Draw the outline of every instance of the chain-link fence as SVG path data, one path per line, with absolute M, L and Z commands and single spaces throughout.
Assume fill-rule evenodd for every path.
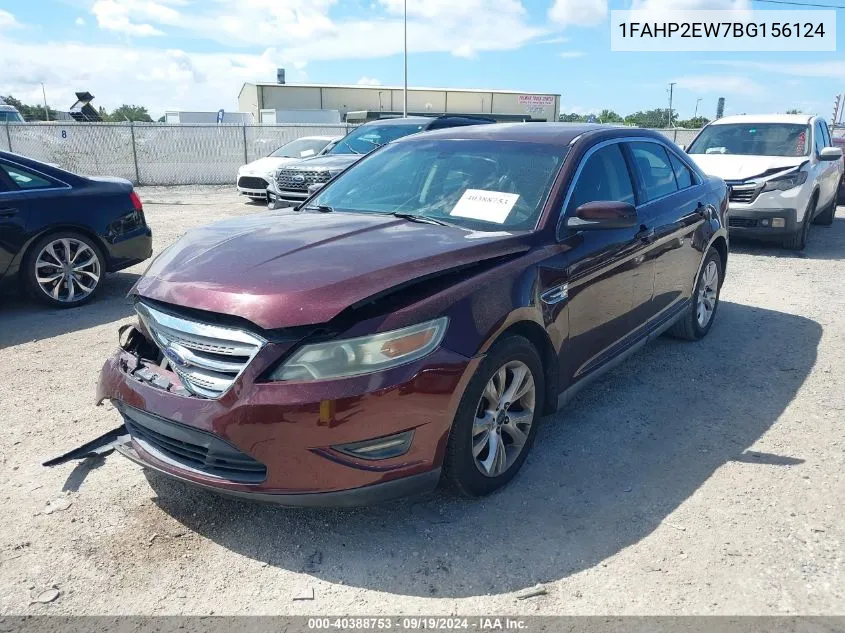
M 0 130 L 0 148 L 53 164 L 77 173 L 95 176 L 105 175 L 123 177 L 137 184 L 154 185 L 202 184 L 234 184 L 238 167 L 269 154 L 283 144 L 304 136 L 344 136 L 352 126 L 344 125 L 226 125 L 90 123 L 53 122 L 33 124 L 7 123 Z
M 208 184 L 232 184 L 241 165 L 266 156 L 283 144 L 304 136 L 343 136 L 352 128 L 348 125 L 233 125 L 51 122 L 34 124 L 6 123 L 0 130 L 0 148 L 53 164 L 77 173 L 94 176 L 115 176 L 128 179 L 137 184 L 152 185 Z M 678 145 L 687 145 L 699 130 L 674 128 L 665 128 L 657 130 Z

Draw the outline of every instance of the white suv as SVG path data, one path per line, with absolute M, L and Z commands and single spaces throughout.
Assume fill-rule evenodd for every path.
M 843 175 L 842 150 L 833 146 L 826 122 L 819 117 L 807 115 L 741 115 L 725 117 L 708 124 L 686 150 L 704 172 L 724 179 L 731 187 L 728 221 L 730 233 L 740 236 L 779 240 L 788 248 L 799 250 L 804 248 L 810 224 L 831 224 L 835 213 L 837 194 Z

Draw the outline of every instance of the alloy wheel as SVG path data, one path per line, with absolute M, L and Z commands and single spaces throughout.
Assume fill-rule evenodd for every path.
M 39 253 L 35 261 L 35 276 L 38 286 L 48 297 L 63 303 L 72 303 L 84 300 L 96 289 L 101 277 L 101 266 L 99 256 L 87 243 L 74 238 L 67 237 L 54 240 L 46 245 Z
M 537 393 L 534 378 L 528 366 L 520 361 L 510 361 L 499 368 L 488 381 L 477 407 L 472 432 L 472 452 L 475 464 L 479 471 L 487 477 L 496 477 L 503 474 L 512 466 L 524 449 L 534 420 Z
M 718 267 L 715 261 L 709 261 L 702 273 L 702 277 L 698 293 L 696 309 L 696 315 L 698 323 L 701 328 L 705 328 L 711 319 L 716 306 L 719 281 Z

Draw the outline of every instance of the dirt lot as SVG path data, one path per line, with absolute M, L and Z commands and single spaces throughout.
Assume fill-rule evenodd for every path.
M 488 614 L 840 614 L 845 612 L 845 423 L 845 208 L 831 227 L 813 227 L 807 252 L 798 256 L 773 247 L 740 245 L 731 256 L 719 314 L 710 336 L 698 345 L 662 339 L 594 385 L 541 427 L 534 450 L 520 476 L 506 489 L 483 501 L 466 501 L 439 494 L 386 506 L 352 510 L 290 510 L 230 500 L 149 475 L 119 456 L 46 470 L 39 463 L 118 425 L 117 412 L 92 405 L 99 366 L 116 346 L 116 327 L 132 318 L 125 294 L 145 265 L 111 276 L 97 301 L 72 311 L 51 311 L 13 296 L 0 298 L 0 485 L 3 505 L 0 539 L 0 612 L 7 614 L 244 614 Z M 158 251 L 193 226 L 262 209 L 239 200 L 228 187 L 142 189 Z M 61 594 L 49 604 L 30 603 L 35 596 L 54 586 Z M 521 601 L 516 595 L 540 582 L 548 593 Z

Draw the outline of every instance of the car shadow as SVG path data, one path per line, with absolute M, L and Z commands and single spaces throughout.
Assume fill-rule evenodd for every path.
M 776 422 L 814 367 L 822 326 L 803 317 L 732 303 L 722 303 L 717 321 L 706 341 L 692 343 L 662 338 L 582 392 L 561 411 L 543 421 L 533 450 L 520 474 L 504 489 L 485 499 L 463 500 L 443 492 L 373 507 L 354 509 L 287 509 L 219 496 L 150 471 L 146 476 L 157 494 L 156 503 L 182 524 L 227 549 L 267 564 L 337 583 L 404 595 L 462 597 L 507 592 L 562 578 L 595 565 L 649 535 L 724 464 L 737 461 L 749 468 L 793 468 L 812 456 L 768 454 L 747 450 Z
M 836 260 L 843 258 L 842 243 L 845 236 L 845 207 L 839 206 L 837 215 L 830 226 L 818 225 L 812 225 L 808 236 L 806 248 L 802 251 L 792 251 L 783 247 L 779 242 L 756 240 L 731 236 L 731 252 L 759 256 L 799 259 Z
M 90 302 L 76 308 L 60 309 L 49 307 L 21 293 L 9 292 L 0 296 L 0 349 L 31 341 L 47 339 L 59 335 L 116 321 L 133 313 L 132 302 L 125 296 L 140 276 L 138 274 L 122 272 L 107 275 L 98 293 Z

